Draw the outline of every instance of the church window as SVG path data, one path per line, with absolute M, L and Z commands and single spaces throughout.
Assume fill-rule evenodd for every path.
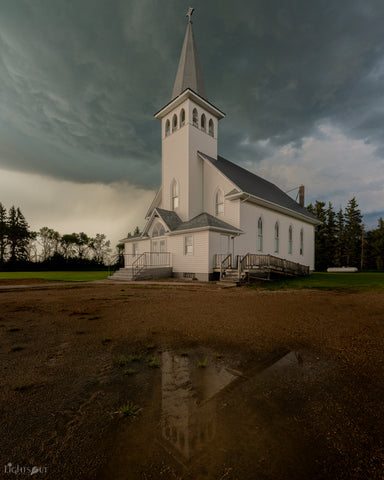
M 193 111 L 193 126 L 197 127 L 198 129 L 198 113 L 196 108 L 194 108 Z
M 288 253 L 291 254 L 292 254 L 293 235 L 293 233 L 292 226 L 289 226 L 288 239 Z
M 185 124 L 185 111 L 186 110 L 182 109 L 180 115 L 180 127 L 184 126 Z
M 224 213 L 224 195 L 222 190 L 220 189 L 218 189 L 215 196 L 215 215 L 217 216 Z
M 166 137 L 169 136 L 170 132 L 170 122 L 171 121 L 167 120 L 165 126 L 165 135 Z
M 191 236 L 185 236 L 184 239 L 184 255 L 193 255 L 193 236 L 189 235 Z
M 210 136 L 214 137 L 214 126 L 213 121 L 211 118 L 209 121 L 209 130 L 208 132 Z
M 171 209 L 174 210 L 178 208 L 179 206 L 179 187 L 177 182 L 175 179 L 172 181 L 171 188 Z
M 152 233 L 152 237 L 155 237 L 162 236 L 165 234 L 165 230 L 163 225 L 162 224 L 158 222 L 154 227 Z
M 279 223 L 277 222 L 275 223 L 274 240 L 274 252 L 277 253 L 279 252 Z
M 263 249 L 263 224 L 261 216 L 258 220 L 258 246 L 257 244 L 258 251 L 262 251 Z
M 302 228 L 300 231 L 300 255 L 303 255 L 304 239 L 304 233 Z
M 172 132 L 176 131 L 177 129 L 177 118 L 176 113 L 173 117 L 172 122 Z
M 133 256 L 139 255 L 138 254 L 138 245 L 137 243 L 133 243 L 132 246 L 132 252 Z
M 205 132 L 206 132 L 206 118 L 204 114 L 202 114 L 201 119 L 201 130 Z

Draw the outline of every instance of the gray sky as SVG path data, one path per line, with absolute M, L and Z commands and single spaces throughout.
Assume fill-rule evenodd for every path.
M 144 226 L 143 217 L 160 182 L 161 160 L 160 124 L 152 115 L 170 100 L 186 26 L 185 13 L 189 4 L 173 0 L 0 0 L 0 201 L 8 208 L 13 204 L 20 206 L 34 230 L 46 225 L 65 233 L 83 230 L 90 234 L 104 232 L 114 243 L 137 225 Z M 307 187 L 307 201 L 319 200 L 332 201 L 337 209 L 355 195 L 370 227 L 374 226 L 378 217 L 384 214 L 384 2 L 380 0 L 276 0 L 210 1 L 196 0 L 193 19 L 195 35 L 209 100 L 226 113 L 219 130 L 219 153 L 288 190 L 302 183 Z

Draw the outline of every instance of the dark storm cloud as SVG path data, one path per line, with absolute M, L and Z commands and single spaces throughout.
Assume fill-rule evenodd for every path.
M 1 92 L 0 137 L 0 167 L 37 172 L 78 181 L 102 181 L 127 180 L 136 185 L 151 187 L 160 182 L 160 127 L 152 114 L 169 102 L 186 25 L 183 16 L 188 5 L 176 0 L 164 2 L 149 0 L 122 1 L 2 0 L 0 8 L 0 70 Z M 322 135 L 317 127 L 323 122 L 334 124 L 348 136 L 361 139 L 375 146 L 379 155 L 384 151 L 383 116 L 384 45 L 382 31 L 384 20 L 384 4 L 380 1 L 309 0 L 243 1 L 197 2 L 194 22 L 195 34 L 209 99 L 228 114 L 220 129 L 220 150 L 226 157 L 239 161 L 260 161 L 281 146 L 291 143 L 294 148 L 300 149 L 303 137 Z

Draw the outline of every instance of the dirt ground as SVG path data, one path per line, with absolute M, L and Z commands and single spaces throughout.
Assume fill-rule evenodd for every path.
M 384 479 L 384 295 L 376 292 L 262 291 L 246 287 L 225 289 L 215 284 L 167 285 L 131 285 L 101 282 L 90 285 L 70 285 L 0 290 L 0 477 L 13 478 L 12 473 L 27 474 L 27 468 L 35 468 L 36 478 L 69 479 L 242 479 Z M 164 379 L 165 360 L 171 351 L 185 357 L 194 349 L 207 349 L 203 353 L 189 354 L 191 364 L 202 355 L 212 363 L 219 362 L 211 373 L 224 382 L 222 375 L 224 362 L 228 372 L 238 375 L 232 385 L 220 394 L 211 394 L 215 405 L 207 416 L 216 418 L 216 439 L 201 446 L 198 454 L 176 461 L 170 447 L 161 442 L 161 409 L 165 410 Z M 123 418 L 118 414 L 120 407 L 130 400 L 141 407 L 141 413 L 134 419 Z M 288 358 L 280 370 L 266 368 L 279 358 Z M 298 367 L 291 367 L 288 352 L 295 352 Z M 149 359 L 155 359 L 157 368 L 149 368 Z M 124 354 L 124 366 L 116 362 Z M 203 412 L 201 408 L 198 423 L 202 424 Z

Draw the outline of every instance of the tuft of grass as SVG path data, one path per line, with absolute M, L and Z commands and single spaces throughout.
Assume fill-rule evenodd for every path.
M 91 316 L 93 317 L 89 317 L 88 320 L 93 321 L 91 320 L 96 320 L 102 318 L 99 316 Z
M 16 332 L 21 330 L 21 329 L 17 327 L 14 327 L 10 328 L 6 331 L 9 332 Z
M 111 342 L 111 338 L 106 337 L 102 340 L 102 344 L 105 345 L 106 345 L 106 344 Z
M 151 358 L 147 360 L 147 363 L 150 368 L 160 368 L 160 364 L 158 360 L 155 358 Z
M 136 373 L 136 371 L 135 370 L 131 368 L 126 368 L 128 369 L 124 369 L 123 373 L 125 374 L 123 375 L 128 375 L 130 376 Z
M 200 368 L 205 368 L 207 367 L 207 363 L 206 359 L 202 361 L 198 361 L 197 365 L 199 369 Z
M 186 351 L 182 351 L 180 355 L 183 357 L 188 357 L 189 355 L 190 354 Z
M 10 350 L 12 352 L 20 351 L 24 349 L 25 348 L 19 345 L 15 345 L 11 347 Z
M 114 359 L 114 363 L 119 366 L 121 367 L 126 365 L 128 361 L 126 357 L 124 355 L 120 355 Z
M 151 343 L 151 344 L 146 345 L 146 349 L 148 350 L 152 350 L 155 349 L 155 344 Z
M 216 352 L 215 355 L 216 359 L 220 359 L 224 356 L 223 355 L 222 353 Z
M 120 416 L 131 417 L 136 417 L 142 410 L 139 406 L 135 404 L 131 401 L 128 401 L 127 403 L 120 408 L 118 412 Z
M 133 355 L 129 355 L 128 360 L 130 362 L 139 362 L 142 358 L 142 356 L 137 354 L 131 354 Z

